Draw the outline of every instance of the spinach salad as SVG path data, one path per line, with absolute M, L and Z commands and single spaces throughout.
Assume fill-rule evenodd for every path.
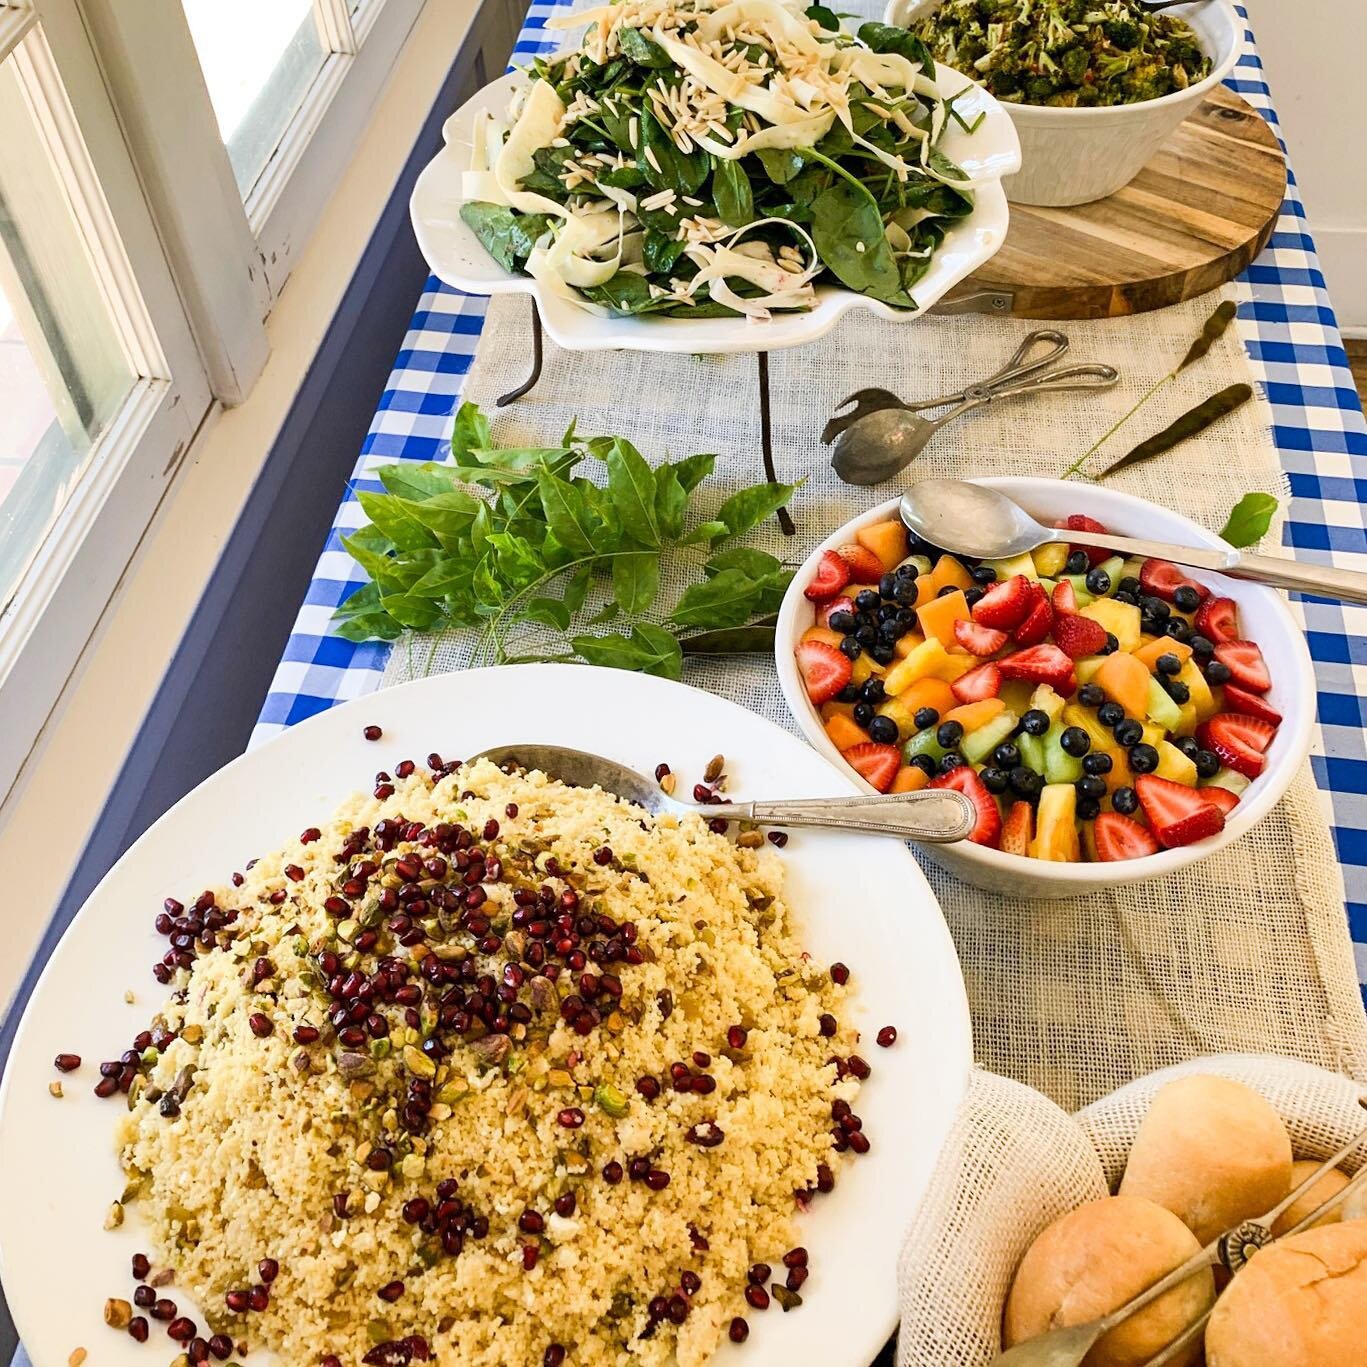
M 830 10 L 775 0 L 624 0 L 559 20 L 559 27 L 589 25 L 578 49 L 535 62 L 503 122 L 486 111 L 475 122 L 471 167 L 463 177 L 461 217 L 505 270 L 527 272 L 548 289 L 598 314 L 767 319 L 773 312 L 813 308 L 818 283 L 835 283 L 898 308 L 915 309 L 913 287 L 928 269 L 949 225 L 973 209 L 972 182 L 938 147 L 951 120 L 976 128 L 934 84 L 935 63 L 919 39 L 905 30 L 867 22 L 851 37 Z

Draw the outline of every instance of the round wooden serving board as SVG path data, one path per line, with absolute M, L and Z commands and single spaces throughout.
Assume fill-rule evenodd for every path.
M 1012 204 L 1009 232 L 1000 251 L 944 301 L 985 290 L 1012 294 L 1012 316 L 1043 319 L 1103 318 L 1147 311 L 1198 296 L 1233 278 L 1259 254 L 1271 235 L 1284 198 L 1287 174 L 1284 157 L 1272 129 L 1240 96 L 1219 85 L 1131 183 L 1107 199 L 1060 209 Z

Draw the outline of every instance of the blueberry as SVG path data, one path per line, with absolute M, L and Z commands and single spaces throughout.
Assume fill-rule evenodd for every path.
M 1220 760 L 1213 752 L 1199 748 L 1192 757 L 1199 777 L 1204 778 L 1212 778 L 1219 770 L 1221 766 Z
M 963 725 L 959 722 L 950 720 L 941 723 L 936 730 L 936 741 L 942 748 L 949 749 L 957 745 L 962 738 L 964 733 Z
M 1116 789 L 1111 796 L 1112 808 L 1123 815 L 1130 815 L 1138 809 L 1138 797 L 1133 787 L 1123 786 Z
M 997 570 L 990 565 L 980 564 L 971 570 L 971 576 L 977 585 L 989 585 L 997 581 Z
M 1177 748 L 1188 758 L 1194 760 L 1201 747 L 1193 736 L 1183 736 L 1173 742 Z
M 1104 796 L 1106 792 L 1106 782 L 1099 776 L 1087 775 L 1076 781 L 1075 787 L 1080 796 L 1094 798 L 1099 798 Z
M 880 665 L 890 665 L 896 657 L 894 645 L 881 643 L 874 646 L 869 652 L 873 660 Z
M 899 627 L 905 632 L 909 631 L 916 626 L 917 620 L 915 612 L 907 608 L 899 608 L 894 619 Z
M 1083 728 L 1075 726 L 1069 726 L 1064 730 L 1059 738 L 1059 743 L 1064 752 L 1072 757 L 1079 758 L 1086 755 L 1091 747 L 1091 738 Z
M 843 609 L 830 613 L 828 620 L 829 629 L 845 634 L 852 632 L 856 626 L 856 618 L 852 612 Z
M 1105 694 L 1099 686 L 1093 683 L 1089 683 L 1082 686 L 1078 692 L 1078 701 L 1083 705 L 1089 707 L 1099 707 L 1105 700 Z
M 862 652 L 861 643 L 852 635 L 846 635 L 842 640 L 839 647 L 842 653 L 852 660 L 857 659 Z
M 1210 683 L 1220 685 L 1227 683 L 1232 675 L 1229 667 L 1219 660 L 1213 660 L 1206 668 L 1206 678 Z
M 916 711 L 913 718 L 915 726 L 920 730 L 925 730 L 939 723 L 939 714 L 937 710 L 929 707 L 923 707 Z
M 1178 674 L 1182 667 L 1182 662 L 1177 655 L 1170 653 L 1164 653 L 1157 658 L 1156 669 L 1159 674 L 1170 676 Z
M 1121 589 L 1111 596 L 1118 602 L 1133 605 L 1137 604 L 1138 598 L 1134 593 Z
M 940 761 L 938 768 L 940 774 L 946 774 L 957 768 L 965 765 L 966 761 L 961 754 L 952 751 L 945 754 Z
M 1140 722 L 1131 718 L 1125 718 L 1114 727 L 1113 733 L 1117 742 L 1127 748 L 1138 745 L 1142 740 L 1143 728 Z
M 1097 751 L 1087 754 L 1083 761 L 1083 767 L 1086 774 L 1091 775 L 1103 775 L 1109 773 L 1114 765 L 1111 755 L 1101 751 Z
M 958 591 L 954 585 L 947 585 L 941 587 L 938 591 L 936 596 L 941 597 L 949 595 Z
M 873 677 L 864 682 L 860 690 L 860 695 L 863 701 L 876 704 L 882 701 L 885 696 L 885 688 L 882 679 Z
M 904 607 L 914 604 L 919 594 L 919 590 L 916 585 L 914 579 L 901 578 L 896 581 L 892 597 L 897 603 Z
M 874 742 L 882 744 L 896 744 L 899 738 L 899 730 L 897 724 L 891 717 L 884 715 L 876 715 L 870 721 L 867 727 L 870 737 Z
M 1110 575 L 1104 570 L 1099 567 L 1088 572 L 1084 582 L 1088 591 L 1096 596 L 1103 596 L 1109 593 L 1112 583 Z
M 1166 620 L 1171 614 L 1170 605 L 1164 600 L 1156 596 L 1147 596 L 1142 598 L 1140 604 L 1144 614 L 1157 620 Z
M 896 604 L 892 602 L 882 602 L 875 613 L 875 620 L 880 624 L 892 621 L 896 616 L 899 610 Z
M 1021 762 L 1018 748 L 1009 742 L 1004 742 L 997 746 L 993 753 L 993 761 L 1003 769 L 1010 770 Z
M 1137 601 L 1142 592 L 1142 585 L 1137 577 L 1130 575 L 1126 575 L 1121 578 L 1118 585 L 1118 591 L 1131 595 L 1132 601 Z
M 884 573 L 880 578 L 878 584 L 878 590 L 881 597 L 889 599 L 894 596 L 896 585 L 895 576 L 891 573 Z
M 967 589 L 964 594 L 966 603 L 970 609 L 978 603 L 985 595 L 985 589 L 975 586 Z
M 866 624 L 858 627 L 853 635 L 862 646 L 871 647 L 877 644 L 878 638 L 877 628 L 871 624 Z
M 1119 650 L 1119 643 L 1118 639 L 1114 633 L 1106 632 L 1106 644 L 1097 653 L 1103 655 L 1113 654 Z
M 1047 714 L 1041 709 L 1031 708 L 1022 715 L 1020 726 L 1027 734 L 1037 736 L 1043 735 L 1049 729 L 1050 720 Z
M 905 634 L 904 630 L 893 620 L 887 620 L 882 623 L 878 629 L 879 640 L 892 645 Z
M 913 582 L 920 572 L 920 568 L 916 562 L 909 559 L 898 564 L 893 571 L 894 578 L 900 582 Z
M 1100 804 L 1096 798 L 1083 796 L 1077 799 L 1075 807 L 1076 816 L 1082 820 L 1093 820 L 1100 814 Z
M 1146 613 L 1141 615 L 1140 624 L 1141 633 L 1150 636 L 1158 636 L 1164 634 L 1164 622 Z
M 1165 683 L 1166 691 L 1173 701 L 1180 705 L 1188 702 L 1190 698 L 1190 689 L 1186 683 L 1176 680 L 1170 680 Z
M 1181 585 L 1174 591 L 1173 600 L 1177 608 L 1184 612 L 1194 612 L 1199 606 L 1201 600 L 1198 591 L 1189 585 Z
M 1207 636 L 1197 633 L 1192 635 L 1187 643 L 1190 647 L 1195 657 L 1202 659 L 1210 657 L 1214 649 L 1213 643 Z
M 911 766 L 918 768 L 929 777 L 934 777 L 937 771 L 935 759 L 923 753 L 912 756 L 908 762 Z
M 1009 782 L 1008 774 L 1003 768 L 992 766 L 981 769 L 979 777 L 984 786 L 990 793 L 999 794 L 1005 791 Z
M 1028 800 L 1038 796 L 1043 786 L 1043 778 L 1038 772 L 1019 764 L 1010 771 L 1009 782 L 1011 789 L 1019 796 Z
M 842 687 L 836 696 L 835 700 L 842 703 L 850 704 L 858 702 L 861 697 L 861 691 L 859 686 L 851 682 Z
M 1065 572 L 1074 575 L 1086 573 L 1089 565 L 1089 558 L 1086 552 L 1081 550 L 1069 552 L 1065 564 Z
M 859 726 L 867 728 L 874 715 L 874 708 L 872 704 L 866 701 L 860 701 L 853 706 L 853 719 Z
M 1099 721 L 1103 726 L 1114 727 L 1124 719 L 1124 712 L 1122 707 L 1117 703 L 1109 701 L 1104 703 L 1098 708 L 1097 715 Z
M 1190 624 L 1180 617 L 1171 617 L 1165 624 L 1165 632 L 1167 636 L 1175 640 L 1186 642 L 1193 633 Z
M 1156 748 L 1146 743 L 1135 743 L 1130 749 L 1128 758 L 1131 769 L 1136 773 L 1143 774 L 1152 773 L 1159 765 L 1159 756 Z
M 880 603 L 880 596 L 876 590 L 866 588 L 859 592 L 854 600 L 856 608 L 862 611 L 869 612 L 875 611 Z

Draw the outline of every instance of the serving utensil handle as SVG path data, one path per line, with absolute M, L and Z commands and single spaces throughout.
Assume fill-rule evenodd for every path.
M 1196 548 L 1146 540 L 1070 530 L 1065 536 L 1069 543 L 1107 548 L 1133 556 L 1162 558 L 1183 566 L 1208 569 L 1236 578 L 1286 589 L 1315 594 L 1346 602 L 1367 604 L 1367 573 L 1249 553 L 1233 548 L 1218 549 Z
M 966 796 L 949 788 L 940 790 L 870 797 L 801 799 L 713 805 L 698 809 L 701 816 L 754 822 L 759 825 L 843 829 L 925 843 L 951 843 L 967 837 L 978 820 L 975 806 Z

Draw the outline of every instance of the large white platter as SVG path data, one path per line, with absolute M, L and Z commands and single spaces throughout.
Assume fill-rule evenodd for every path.
M 955 105 L 970 127 L 980 112 L 986 116 L 972 135 L 952 120 L 939 146 L 974 179 L 989 178 L 975 190 L 975 210 L 949 228 L 927 274 L 912 289 L 919 311 L 896 309 L 856 292 L 830 285 L 819 286 L 817 307 L 805 312 L 779 313 L 763 324 L 742 318 L 674 319 L 651 317 L 599 317 L 548 291 L 529 276 L 507 272 L 490 256 L 460 217 L 463 172 L 469 167 L 472 131 L 477 113 L 485 109 L 504 117 L 514 86 L 527 77 L 512 72 L 485 87 L 445 122 L 445 146 L 421 173 L 411 196 L 410 211 L 418 243 L 432 271 L 449 285 L 479 296 L 521 292 L 534 297 L 547 333 L 564 349 L 589 351 L 615 349 L 716 354 L 776 350 L 810 342 L 826 334 L 846 312 L 859 307 L 896 322 L 912 321 L 995 254 L 1005 239 L 1010 211 L 999 179 L 1020 169 L 1019 142 L 1010 116 L 992 96 L 960 74 L 940 66 L 935 83 L 946 98 L 967 87 Z
M 36 1367 L 64 1367 L 73 1348 L 85 1347 L 102 1367 L 145 1367 L 175 1354 L 154 1323 L 155 1343 L 144 1348 L 101 1322 L 105 1297 L 131 1295 L 129 1258 L 147 1247 L 134 1204 L 122 1230 L 102 1232 L 103 1213 L 123 1185 L 110 1137 L 123 1101 L 92 1096 L 98 1062 L 123 1050 L 166 994 L 149 975 L 161 945 L 151 923 L 165 896 L 193 893 L 327 815 L 343 798 L 404 757 L 467 755 L 500 742 L 543 741 L 597 751 L 647 771 L 666 759 L 689 788 L 714 752 L 725 753 L 736 796 L 853 794 L 856 786 L 805 744 L 764 719 L 708 694 L 660 679 L 582 666 L 529 665 L 432 677 L 348 703 L 310 720 L 227 766 L 178 803 L 130 849 L 97 888 L 55 951 L 24 1015 L 0 1094 L 0 1274 L 11 1311 Z M 751 1314 L 752 1335 L 742 1351 L 725 1344 L 717 1360 L 762 1367 L 799 1362 L 866 1367 L 895 1325 L 897 1252 L 966 1084 L 971 1061 L 969 1016 L 956 956 L 933 894 L 904 846 L 881 838 L 795 832 L 785 854 L 788 894 L 816 960 L 848 962 L 860 994 L 861 1051 L 875 1068 L 858 1103 L 873 1148 L 846 1166 L 835 1194 L 814 1203 L 802 1230 L 814 1267 L 799 1312 Z M 59 1102 L 47 1094 L 57 1052 L 77 1052 L 84 1061 Z M 901 1034 L 893 1049 L 876 1048 L 872 1033 L 891 1022 Z M 382 725 L 382 741 L 365 742 L 362 727 Z M 195 1314 L 184 1291 L 173 1292 L 184 1313 Z

